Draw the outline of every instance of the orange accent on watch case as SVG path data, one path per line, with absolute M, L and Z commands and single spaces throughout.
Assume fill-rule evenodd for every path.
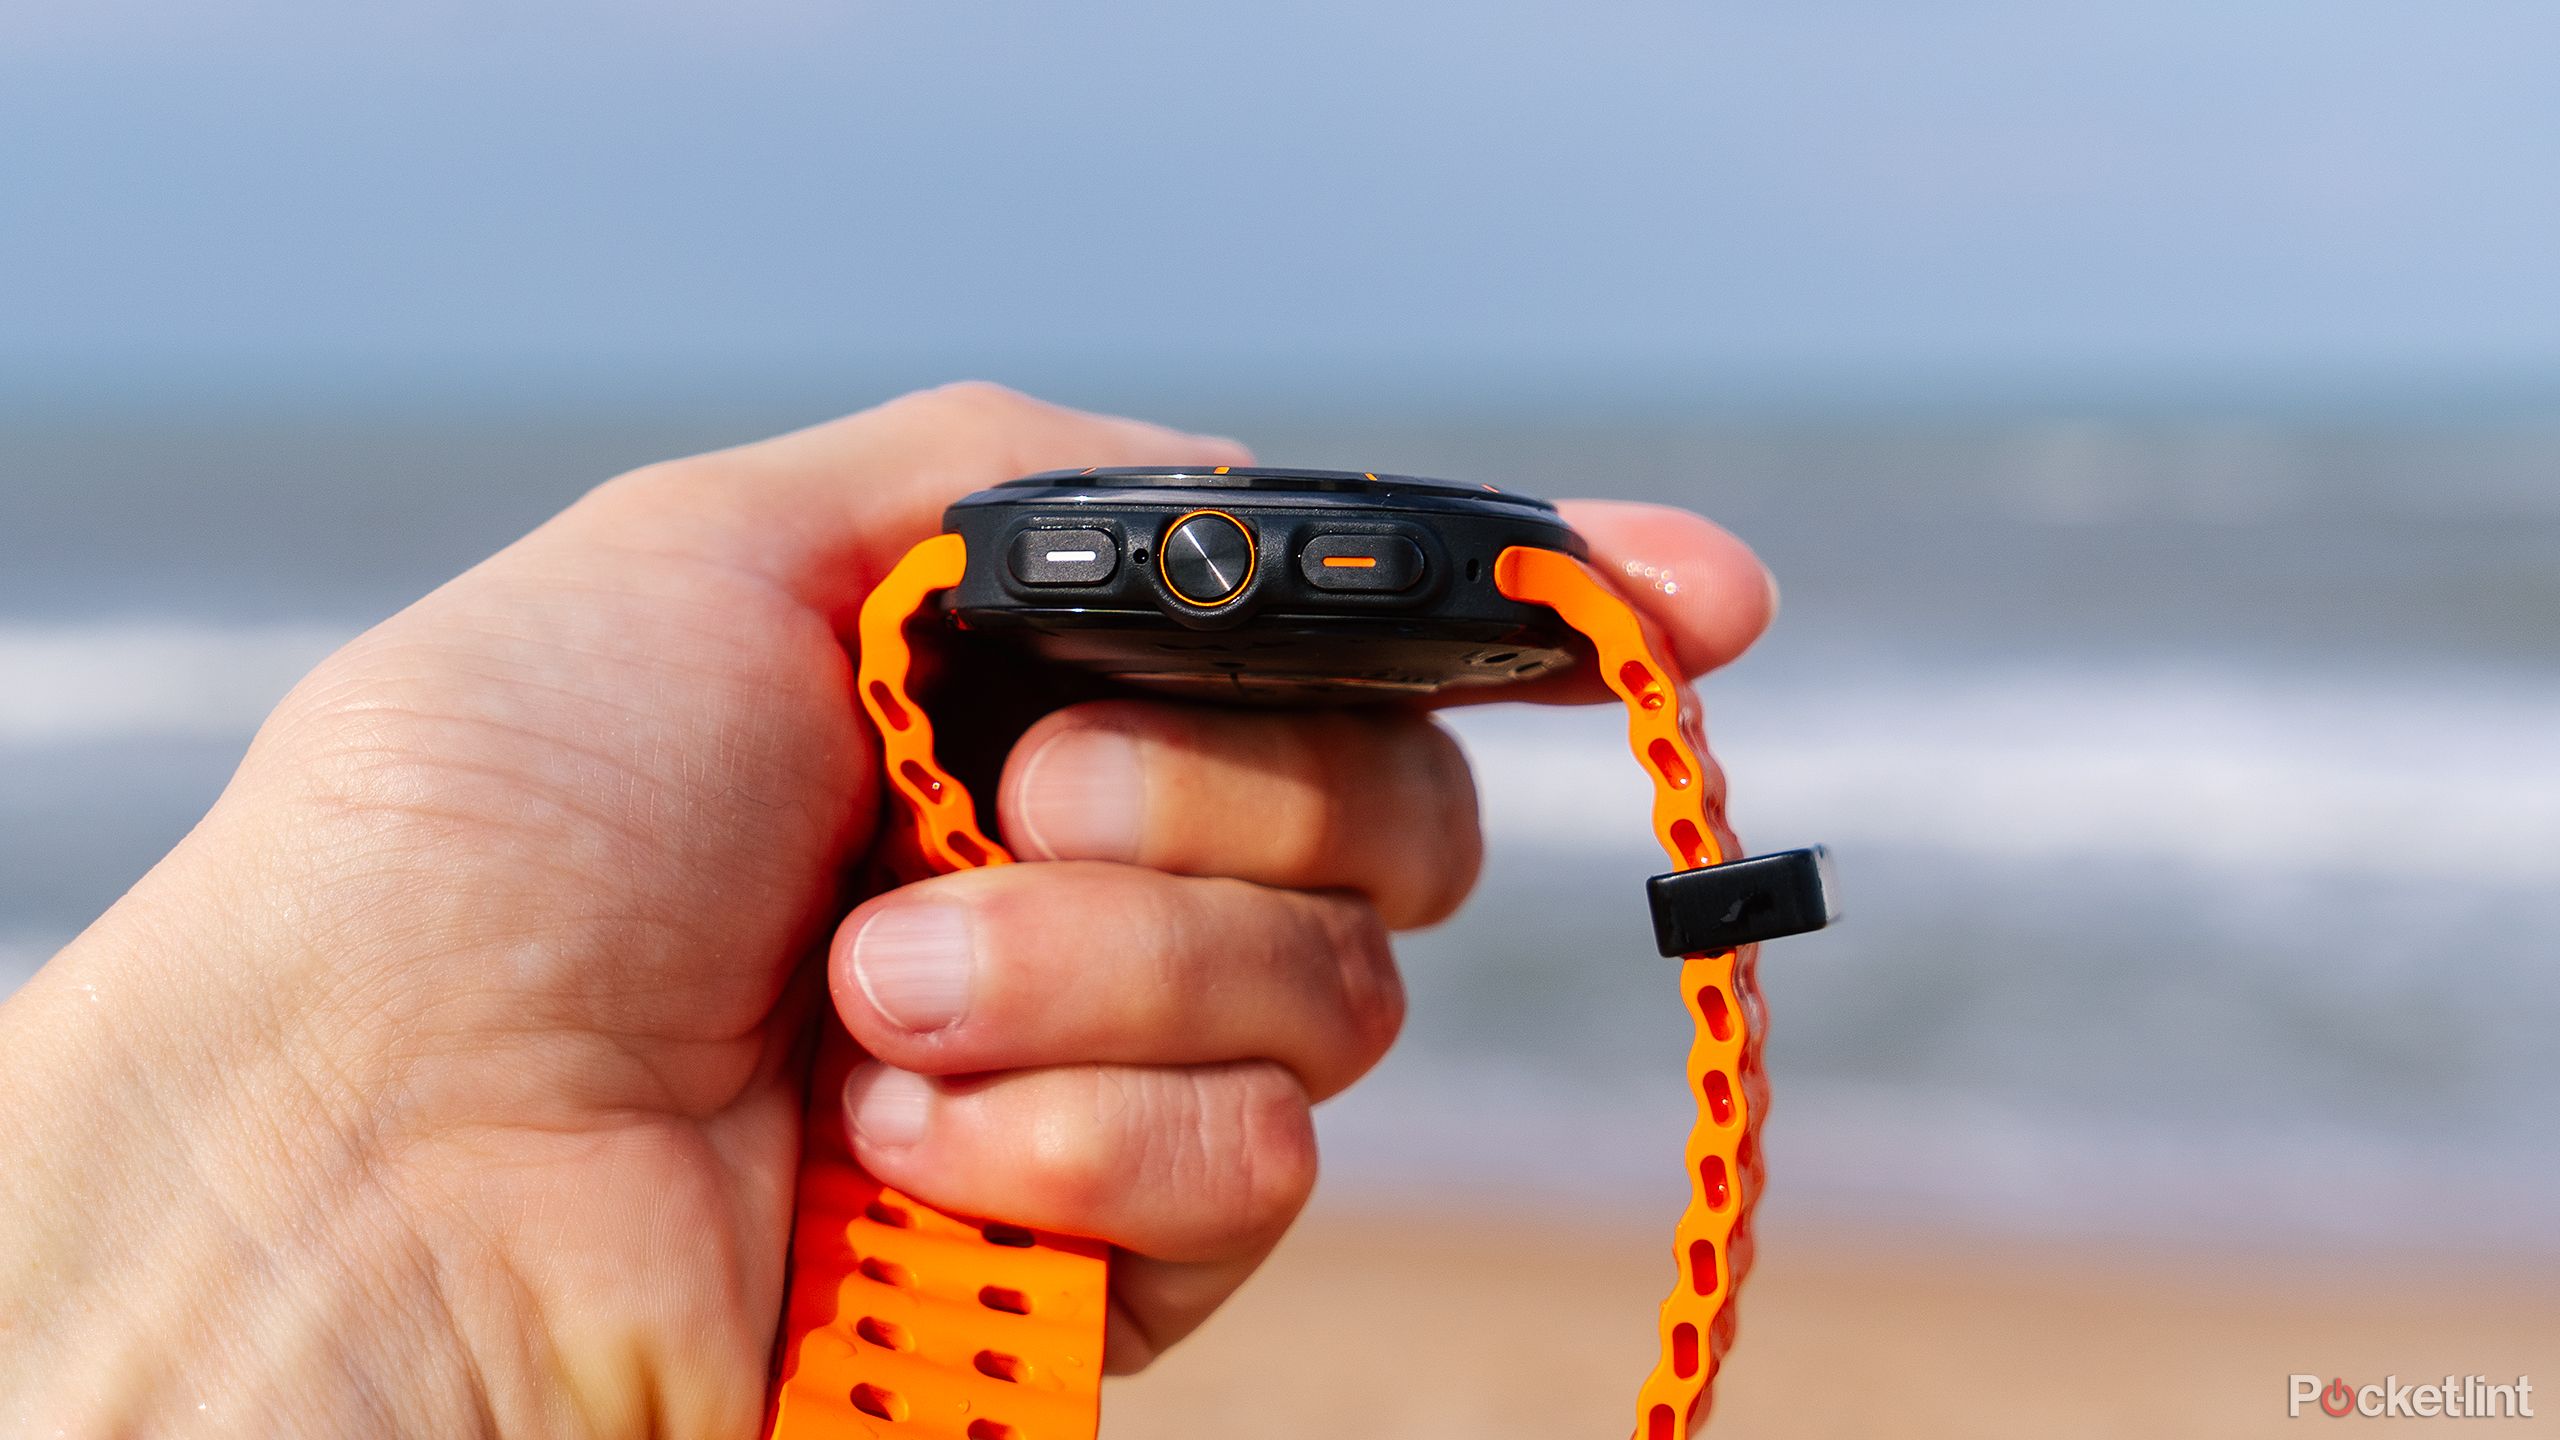
M 1224 511 L 1202 508 L 1181 514 L 1166 525 L 1156 547 L 1157 573 L 1167 589 L 1186 603 L 1205 608 L 1212 608 L 1234 598 L 1250 586 L 1258 567 L 1259 547 L 1252 529 L 1236 517 Z M 1223 594 L 1210 598 L 1195 597 L 1183 592 L 1172 580 L 1169 564 L 1169 553 L 1172 536 L 1189 522 L 1203 517 L 1213 517 L 1234 527 L 1244 539 L 1247 547 L 1247 567 L 1245 577 Z

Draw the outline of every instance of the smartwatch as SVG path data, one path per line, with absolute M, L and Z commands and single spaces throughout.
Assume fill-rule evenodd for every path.
M 1631 752 L 1653 787 L 1651 829 L 1675 867 L 1645 886 L 1659 950 L 1679 959 L 1678 994 L 1695 1027 L 1686 1070 L 1698 1113 L 1684 1153 L 1690 1196 L 1675 1233 L 1676 1284 L 1660 1310 L 1658 1358 L 1636 1401 L 1634 1440 L 1686 1438 L 1705 1420 L 1710 1384 L 1734 1332 L 1733 1296 L 1752 1259 L 1750 1215 L 1762 1179 L 1757 1129 L 1767 1089 L 1759 1058 L 1764 1009 L 1754 976 L 1757 942 L 1821 927 L 1832 918 L 1826 859 L 1819 847 L 1742 859 L 1726 824 L 1693 693 L 1651 626 L 1587 562 L 1587 547 L 1548 502 L 1486 486 L 1372 473 L 1220 467 L 1056 471 L 1009 482 L 952 504 L 940 534 L 913 547 L 867 598 L 858 620 L 858 698 L 879 732 L 894 811 L 880 847 L 891 884 L 1011 861 L 942 759 L 916 681 L 918 655 L 961 645 L 1023 665 L 1060 667 L 1138 689 L 1239 704 L 1343 705 L 1521 685 L 1590 667 L 1623 704 Z M 943 1210 L 877 1182 L 853 1158 L 839 1109 L 851 1044 L 830 1022 L 812 1082 L 766 1440 L 1094 1440 L 1110 1259 L 1106 1243 Z

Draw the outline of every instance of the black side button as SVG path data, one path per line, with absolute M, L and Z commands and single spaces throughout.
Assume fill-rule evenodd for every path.
M 1822 929 L 1836 919 L 1827 849 L 1816 847 L 1781 852 L 1652 877 L 1646 887 L 1659 952 L 1666 957 L 1718 954 L 1745 944 Z
M 1357 592 L 1399 592 L 1413 587 L 1422 576 L 1425 560 L 1412 541 L 1389 535 L 1336 534 L 1314 537 L 1302 547 L 1299 564 L 1307 583 L 1321 590 Z
M 1102 529 L 1035 529 L 1022 532 L 1013 543 L 1009 557 L 1010 572 L 1017 581 L 1032 586 L 1094 585 L 1109 579 L 1116 569 L 1119 554 L 1113 537 Z

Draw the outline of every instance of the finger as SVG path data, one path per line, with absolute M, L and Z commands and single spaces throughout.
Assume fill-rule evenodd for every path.
M 866 902 L 839 929 L 829 960 L 834 998 L 849 1030 L 872 1054 L 905 1070 L 960 1075 L 1091 1061 L 1136 1065 L 1177 1065 L 1259 1058 L 1284 1066 L 1304 1091 L 1323 1098 L 1344 1089 L 1382 1057 L 1401 1024 L 1405 999 L 1383 928 L 1371 907 L 1350 896 L 1275 890 L 1231 880 L 1174 877 L 1133 866 L 1072 862 L 998 867 L 927 879 Z
M 1744 541 L 1702 517 L 1674 507 L 1611 501 L 1566 501 L 1559 509 L 1590 544 L 1593 564 L 1662 630 L 1685 674 L 1696 675 L 1733 661 L 1754 643 L 1774 618 L 1779 600 L 1774 578 Z
M 1590 564 L 1651 623 L 1683 675 L 1696 676 L 1733 661 L 1754 643 L 1775 617 L 1779 597 L 1773 576 L 1744 542 L 1701 516 L 1671 506 L 1578 499 L 1558 504 L 1563 516 L 1590 544 Z M 1520 686 L 1487 690 L 1460 688 L 1445 693 L 1445 704 L 1523 700 L 1585 703 L 1608 700 L 1610 694 L 1595 675 L 1579 673 Z
M 1111 701 L 1069 707 L 1035 724 L 1011 752 L 999 793 L 1000 822 L 1026 858 L 1109 860 L 1183 874 L 1229 876 L 1279 888 L 1352 890 L 1368 897 L 1391 926 L 1405 929 L 1446 919 L 1472 886 L 1483 856 L 1475 789 L 1465 756 L 1448 732 L 1424 714 L 1386 708 L 1322 712 L 1243 712 L 1152 702 Z
M 1210 1263 L 1256 1257 L 1274 1243 L 1302 1207 L 1315 1182 L 1316 1145 L 1307 1096 L 1287 1070 L 1266 1061 L 1185 1067 L 1066 1066 L 960 1081 L 921 1076 L 875 1062 L 858 1067 L 845 1086 L 845 1115 L 858 1158 L 873 1175 L 940 1208 L 1099 1239 L 1171 1263 Z
M 912 544 L 940 531 L 943 509 L 963 495 L 1033 472 L 1091 466 L 1246 464 L 1252 457 L 1236 442 L 1053 405 L 984 382 L 966 382 L 903 396 L 872 409 L 779 437 L 638 471 L 609 485 L 564 517 L 574 528 L 612 534 L 624 543 L 705 556 L 794 584 L 827 609 L 856 597 Z

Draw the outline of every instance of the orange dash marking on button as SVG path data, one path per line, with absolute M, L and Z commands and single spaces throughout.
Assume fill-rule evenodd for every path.
M 1375 568 L 1379 561 L 1373 556 L 1328 556 L 1322 558 L 1321 564 L 1325 568 Z

